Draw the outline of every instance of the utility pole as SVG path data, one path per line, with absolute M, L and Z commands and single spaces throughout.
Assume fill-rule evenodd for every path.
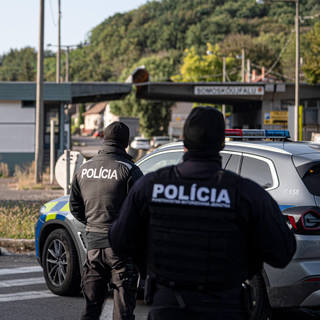
M 49 44 L 46 45 L 49 47 L 60 47 L 60 50 L 64 48 L 66 49 L 65 54 L 66 63 L 65 64 L 65 82 L 69 82 L 70 72 L 70 49 L 78 46 L 76 45 L 64 45 L 60 44 L 60 46 L 49 43 Z M 60 67 L 60 71 L 61 73 L 61 69 Z M 60 74 L 60 78 L 61 80 L 61 76 Z
M 295 73 L 296 71 L 295 78 L 295 98 L 294 119 L 294 140 L 297 141 L 299 140 L 299 112 L 300 96 L 299 92 L 300 76 L 300 39 L 299 12 L 299 0 L 296 0 L 296 15 L 295 19 L 296 35 L 296 60 Z
M 294 128 L 293 139 L 298 142 L 299 136 L 299 117 L 300 95 L 300 32 L 299 9 L 299 1 L 301 0 L 257 0 L 255 1 L 259 4 L 276 2 L 295 2 L 296 6 L 295 25 L 296 40 L 295 65 L 295 94 L 294 117 Z
M 50 184 L 53 184 L 54 182 L 54 178 L 55 160 L 55 121 L 52 119 L 50 122 Z
M 65 82 L 69 82 L 69 50 L 70 46 L 66 46 L 66 67 Z
M 227 82 L 226 81 L 226 57 L 223 57 L 223 83 Z M 222 106 L 222 113 L 225 119 L 226 115 L 226 106 L 224 103 Z
M 247 82 L 250 82 L 251 80 L 251 64 L 250 59 L 247 59 Z
M 244 82 L 245 82 L 245 50 L 246 49 L 242 48 L 241 59 L 242 60 L 241 63 L 241 81 Z
M 44 0 L 40 0 L 40 8 L 39 31 L 38 49 L 37 66 L 37 70 L 36 93 L 36 124 L 35 147 L 35 183 L 38 183 L 42 181 L 42 176 L 43 154 L 43 63 L 44 41 Z
M 57 58 L 56 65 L 56 82 L 59 83 L 60 83 L 60 78 L 61 70 L 60 72 L 61 62 L 61 0 L 58 0 L 58 44 L 57 53 L 56 60 Z

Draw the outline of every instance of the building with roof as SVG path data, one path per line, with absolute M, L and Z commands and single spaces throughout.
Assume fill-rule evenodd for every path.
M 84 127 L 82 133 L 87 134 L 89 134 L 96 130 L 102 129 L 104 126 L 104 115 L 106 107 L 108 103 L 104 101 L 105 102 L 100 102 L 92 105 L 87 111 L 83 113 L 84 119 Z
M 32 82 L 0 82 L 0 162 L 8 164 L 10 172 L 12 173 L 16 165 L 25 165 L 34 161 L 35 155 L 35 134 L 36 122 L 35 118 L 36 94 L 36 83 Z M 66 106 L 70 104 L 96 102 L 114 99 L 119 99 L 131 92 L 131 84 L 107 83 L 44 83 L 44 107 L 43 118 L 44 130 L 43 134 L 44 146 L 44 158 L 48 157 L 50 138 L 50 120 L 55 120 L 55 148 L 58 155 L 62 154 L 67 142 L 68 128 L 68 117 L 66 113 Z
M 225 104 L 230 106 L 232 110 L 229 128 L 272 129 L 288 129 L 293 137 L 293 127 L 294 93 L 295 87 L 293 83 L 269 83 L 263 82 L 251 83 L 239 83 L 235 82 L 221 83 L 200 82 L 188 83 L 156 82 L 137 83 L 137 97 L 145 99 L 178 101 L 198 103 L 206 104 L 207 103 L 219 105 Z M 320 132 L 320 85 L 310 85 L 304 83 L 300 85 L 300 104 L 301 134 L 303 140 L 311 140 L 312 133 L 316 133 Z
M 238 128 L 289 129 L 292 135 L 294 96 L 294 83 L 268 83 L 262 82 L 252 83 L 217 83 L 203 82 L 193 83 L 149 82 L 144 78 L 142 79 L 147 82 L 138 83 L 134 82 L 138 98 L 181 102 L 223 104 L 231 106 L 232 110 L 229 128 Z M 0 161 L 8 164 L 12 173 L 14 166 L 30 163 L 34 160 L 35 148 L 35 128 L 36 82 L 0 82 Z M 93 123 L 101 117 L 101 110 L 106 107 L 106 101 L 120 99 L 130 93 L 132 88 L 132 83 L 44 83 L 44 114 L 43 118 L 44 130 L 44 155 L 48 154 L 50 138 L 50 120 L 55 119 L 55 145 L 58 155 L 62 154 L 67 143 L 68 129 L 68 116 L 66 112 L 66 106 L 71 104 L 101 102 L 96 115 L 92 115 Z M 320 133 L 320 85 L 300 84 L 300 91 L 302 135 L 303 140 L 310 140 L 313 133 Z M 190 105 L 173 111 L 174 115 L 181 120 L 177 126 L 181 128 L 183 124 L 183 118 L 188 112 Z

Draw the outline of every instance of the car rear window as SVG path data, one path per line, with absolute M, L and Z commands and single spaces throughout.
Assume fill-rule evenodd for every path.
M 316 196 L 320 196 L 320 164 L 317 164 L 308 169 L 303 176 L 302 179 L 305 185 L 310 193 Z

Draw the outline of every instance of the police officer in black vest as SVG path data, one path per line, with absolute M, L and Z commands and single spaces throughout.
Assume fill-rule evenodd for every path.
M 129 129 L 123 122 L 113 122 L 104 129 L 104 147 L 93 158 L 82 165 L 73 179 L 70 197 L 70 204 L 71 212 L 75 218 L 86 225 L 87 246 L 87 259 L 83 269 L 82 280 L 82 288 L 86 304 L 81 320 L 98 320 L 100 316 L 107 292 L 109 280 L 111 281 L 114 291 L 114 301 L 113 320 L 130 320 L 134 319 L 133 313 L 136 302 L 136 294 L 138 274 L 137 269 L 129 258 L 121 258 L 113 252 L 108 239 L 108 232 L 112 223 L 118 216 L 121 205 L 133 183 L 142 176 L 142 172 L 132 161 L 130 156 L 126 153 L 125 149 L 128 145 L 129 137 Z
M 295 239 L 285 222 L 277 204 L 266 191 L 254 182 L 222 169 L 219 151 L 223 149 L 225 124 L 222 113 L 211 107 L 195 107 L 189 115 L 184 125 L 184 142 L 185 150 L 184 161 L 178 165 L 166 167 L 143 177 L 134 186 L 123 204 L 119 217 L 113 225 L 109 234 L 112 246 L 115 252 L 132 256 L 141 262 L 144 255 L 147 268 L 146 295 L 152 307 L 148 318 L 153 320 L 202 319 L 239 320 L 248 318 L 249 295 L 244 286 L 245 281 L 261 270 L 264 262 L 279 268 L 285 267 L 291 259 L 296 249 Z

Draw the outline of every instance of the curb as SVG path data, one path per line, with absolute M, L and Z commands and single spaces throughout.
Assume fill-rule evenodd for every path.
M 0 255 L 6 255 L 11 252 L 16 253 L 29 253 L 33 251 L 35 251 L 35 240 L 29 239 L 14 239 L 0 238 Z

